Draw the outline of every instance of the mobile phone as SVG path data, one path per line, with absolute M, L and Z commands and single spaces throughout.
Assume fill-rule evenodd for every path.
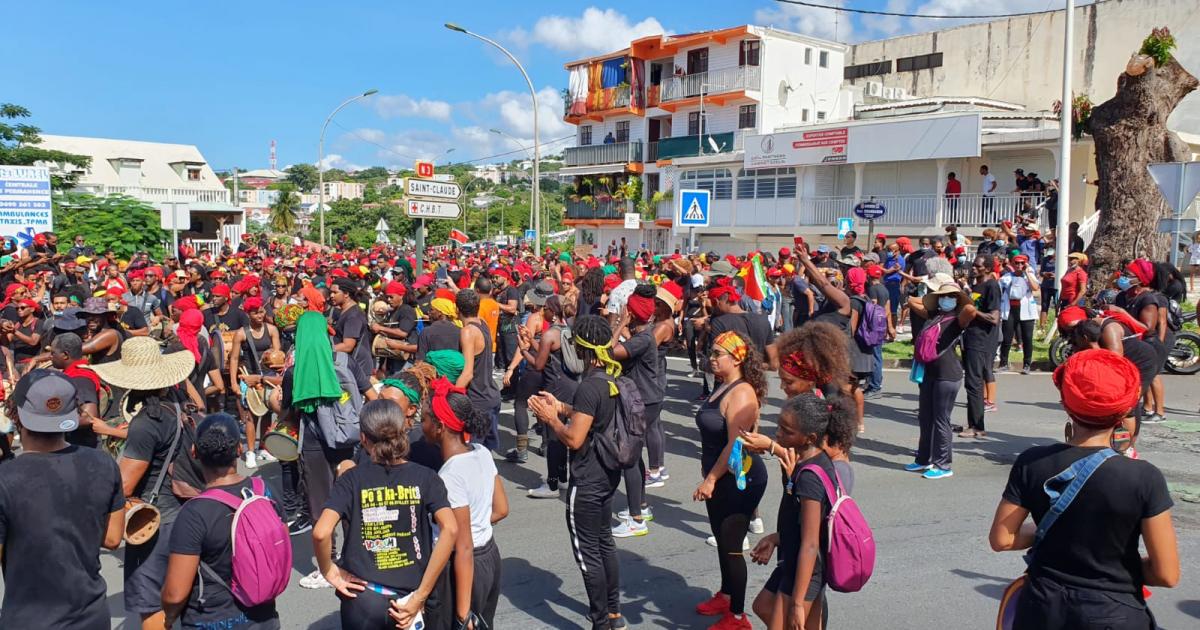
M 804 245 L 804 240 L 802 236 L 795 236 L 794 239 L 794 245 L 798 247 Z

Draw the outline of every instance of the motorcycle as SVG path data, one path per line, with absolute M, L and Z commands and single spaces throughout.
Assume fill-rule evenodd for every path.
M 1175 337 L 1174 345 L 1169 349 L 1167 362 L 1164 367 L 1165 371 L 1172 374 L 1189 375 L 1200 373 L 1200 334 L 1193 331 L 1181 330 L 1174 333 Z M 1073 351 L 1070 341 L 1066 337 L 1059 336 L 1051 344 L 1049 350 L 1049 358 L 1055 367 L 1063 364 Z M 1196 321 L 1197 315 L 1195 310 L 1181 314 L 1184 323 Z

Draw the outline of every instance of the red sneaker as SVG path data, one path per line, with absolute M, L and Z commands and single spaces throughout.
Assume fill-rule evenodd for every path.
M 744 613 L 742 615 L 736 616 L 727 610 L 720 619 L 707 630 L 751 630 L 752 626 L 750 621 Z
M 701 615 L 706 616 L 718 616 L 728 614 L 730 609 L 730 601 L 728 596 L 722 593 L 718 592 L 710 599 L 696 606 L 696 612 Z

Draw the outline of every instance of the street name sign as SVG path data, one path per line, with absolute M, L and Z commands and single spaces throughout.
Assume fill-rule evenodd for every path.
M 461 187 L 456 183 L 425 179 L 405 178 L 405 195 L 409 197 L 436 200 L 457 200 L 461 195 Z
M 413 218 L 430 219 L 456 219 L 461 216 L 462 208 L 458 203 L 445 201 L 436 201 L 405 198 L 406 215 Z
M 866 201 L 860 203 L 854 207 L 854 214 L 860 218 L 869 221 L 878 219 L 885 215 L 886 211 L 886 207 L 880 203 L 872 201 Z

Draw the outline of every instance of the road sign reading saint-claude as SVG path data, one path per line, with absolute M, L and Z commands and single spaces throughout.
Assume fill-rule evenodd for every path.
M 458 183 L 424 179 L 405 178 L 405 196 L 436 199 L 455 200 L 461 196 L 461 190 Z
M 436 219 L 457 219 L 461 214 L 461 206 L 453 202 L 430 201 L 419 199 L 409 199 L 405 198 L 406 215 L 413 218 Z
M 682 227 L 708 227 L 710 218 L 710 191 L 704 190 L 679 190 L 678 225 Z

